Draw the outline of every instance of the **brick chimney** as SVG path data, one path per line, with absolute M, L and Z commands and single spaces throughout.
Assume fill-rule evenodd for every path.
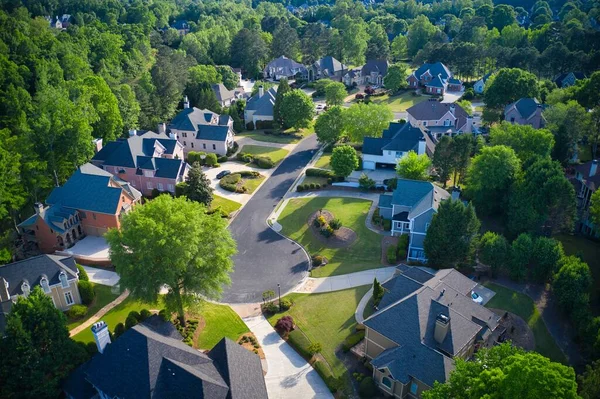
M 598 162 L 597 160 L 593 160 L 591 163 L 590 168 L 589 177 L 595 176 L 597 172 Z
M 44 205 L 40 202 L 36 202 L 35 204 L 34 202 L 34 207 L 36 214 L 40 215 L 44 208 Z
M 440 345 L 444 341 L 450 328 L 450 319 L 447 315 L 439 314 L 436 318 L 434 334 L 434 338 Z
M 107 345 L 111 343 L 110 335 L 107 324 L 103 321 L 99 321 L 101 322 L 94 323 L 91 328 L 99 353 L 102 354 Z
M 264 88 L 261 84 L 261 86 L 259 86 L 258 93 L 258 97 L 261 98 L 264 94 Z
M 187 96 L 184 97 L 183 108 L 186 109 L 190 108 L 190 105 L 189 100 Z

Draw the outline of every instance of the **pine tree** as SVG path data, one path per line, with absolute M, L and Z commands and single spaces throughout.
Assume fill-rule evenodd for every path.
M 279 84 L 275 101 L 273 108 L 274 122 L 280 126 L 283 126 L 284 122 L 283 121 L 283 115 L 281 115 L 281 105 L 283 98 L 284 94 L 291 91 L 291 89 L 288 83 L 287 79 L 282 79 Z
M 200 202 L 208 207 L 211 205 L 213 198 L 213 191 L 209 180 L 203 172 L 199 163 L 195 162 L 191 168 L 186 179 L 187 184 L 185 188 L 184 194 L 192 201 Z
M 375 306 L 377 306 L 380 302 L 384 294 L 384 290 L 383 288 L 376 278 L 375 277 L 373 284 L 373 301 Z

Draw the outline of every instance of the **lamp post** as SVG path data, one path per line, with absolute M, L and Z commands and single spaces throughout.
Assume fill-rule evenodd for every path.
M 279 283 L 277 284 L 278 290 L 278 296 L 279 300 L 278 301 L 279 307 L 279 311 L 281 311 L 281 292 L 280 285 Z

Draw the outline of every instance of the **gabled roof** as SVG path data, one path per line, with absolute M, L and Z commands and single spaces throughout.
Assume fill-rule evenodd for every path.
M 275 101 L 277 91 L 276 87 L 271 87 L 270 89 L 264 92 L 262 97 L 259 97 L 259 93 L 256 94 L 249 99 L 246 104 L 246 110 L 253 111 L 255 115 L 269 116 L 273 116 L 273 108 Z
M 510 109 L 514 107 L 523 119 L 528 119 L 536 112 L 538 108 L 542 106 L 537 99 L 533 98 L 521 98 L 515 102 L 506 106 L 505 113 L 507 113 Z
M 200 125 L 219 124 L 221 121 L 218 114 L 206 109 L 199 109 L 195 107 L 185 108 L 175 116 L 169 125 L 169 129 L 175 129 L 185 131 L 198 131 Z
M 590 176 L 591 168 L 593 163 L 599 164 L 597 160 L 593 160 L 576 166 L 576 170 L 581 176 L 587 187 L 589 187 L 592 191 L 596 191 L 600 186 L 600 170 L 596 165 L 596 171 L 594 175 Z
M 562 88 L 565 80 L 571 74 L 574 79 L 574 81 L 585 79 L 585 74 L 581 72 L 566 72 L 568 73 L 563 73 L 554 78 L 554 83 L 559 87 L 557 88 Z
M 480 80 L 485 84 L 492 74 L 490 71 L 489 73 L 485 74 Z
M 447 83 L 445 79 L 442 79 L 440 75 L 437 75 L 437 76 L 425 85 L 427 86 L 441 88 L 445 88 Z
M 306 71 L 305 66 L 283 55 L 273 60 L 266 65 L 265 71 L 274 70 L 276 74 L 280 75 L 289 76 L 294 76 L 296 70 Z
M 347 69 L 346 65 L 343 64 L 332 56 L 325 56 L 314 63 L 318 70 L 325 76 L 329 76 L 333 75 L 338 72 L 341 72 Z
M 398 206 L 405 206 L 411 208 L 409 218 L 412 218 L 425 211 L 431 208 L 437 209 L 441 201 L 450 197 L 448 193 L 441 188 L 436 186 L 429 182 L 398 178 L 397 181 L 397 186 L 393 193 L 392 204 Z
M 407 109 L 407 113 L 418 121 L 441 120 L 448 112 L 452 113 L 452 109 L 454 109 L 453 114 L 458 120 L 454 129 L 460 130 L 467 124 L 468 118 L 467 112 L 459 105 L 455 103 L 443 103 L 434 99 L 430 99 L 414 105 Z
M 418 127 L 414 127 L 409 123 L 391 122 L 388 128 L 384 130 L 381 138 L 369 137 L 365 137 L 363 143 L 363 153 L 374 155 L 382 155 L 384 150 L 407 152 L 412 150 L 416 151 L 420 140 L 424 138 L 427 142 L 426 134 Z
M 218 141 L 225 141 L 229 132 L 229 126 L 225 125 L 226 126 L 218 125 L 199 125 L 198 130 L 196 135 L 196 139 Z
M 217 83 L 219 84 L 214 84 L 212 85 L 212 89 L 215 94 L 218 101 L 222 102 L 236 98 L 235 97 L 235 91 L 231 90 L 229 90 L 222 84 L 224 83 Z
M 77 215 L 77 209 L 69 208 L 58 205 L 43 208 L 38 212 L 19 224 L 19 226 L 31 226 L 35 224 L 38 218 L 42 218 L 49 227 L 61 234 L 65 232 L 64 223 L 70 220 L 71 217 Z
M 68 280 L 76 280 L 78 273 L 74 259 L 70 257 L 51 255 L 41 255 L 32 258 L 0 266 L 0 277 L 4 279 L 8 284 L 8 291 L 11 296 L 23 294 L 21 287 L 23 282 L 27 282 L 32 291 L 35 285 L 40 285 L 40 280 L 44 277 L 48 278 L 49 286 L 60 283 L 59 276 L 62 271 L 66 274 Z
M 384 77 L 387 73 L 389 62 L 386 60 L 369 60 L 362 66 L 361 71 L 362 75 L 365 76 L 370 75 L 373 71 Z
M 441 75 L 441 79 L 447 79 L 453 76 L 451 72 L 442 62 L 437 62 L 432 64 L 425 63 L 420 67 L 413 73 L 416 77 L 420 79 L 422 75 L 428 72 L 432 76 L 436 76 Z

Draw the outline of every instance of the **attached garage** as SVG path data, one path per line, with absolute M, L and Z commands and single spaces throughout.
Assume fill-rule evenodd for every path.
M 375 170 L 376 169 L 376 165 L 374 161 L 369 161 L 363 160 L 363 169 L 371 170 Z

